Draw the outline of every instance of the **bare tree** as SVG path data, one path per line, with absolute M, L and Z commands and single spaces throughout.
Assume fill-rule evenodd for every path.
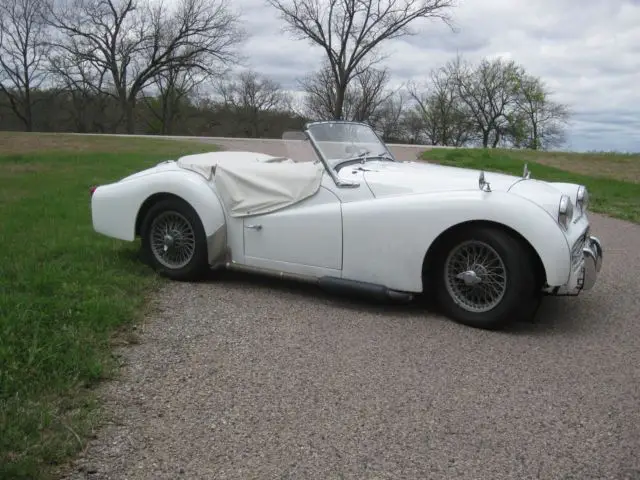
M 179 65 L 174 65 L 173 67 L 158 73 L 154 77 L 151 87 L 154 91 L 155 95 L 150 95 L 145 92 L 143 98 L 145 103 L 155 120 L 160 123 L 159 133 L 163 135 L 172 135 L 175 121 L 179 118 L 182 112 L 182 108 L 190 96 L 194 94 L 196 90 L 207 78 L 205 75 L 199 75 L 195 72 L 189 69 L 184 69 Z
M 336 88 L 334 79 L 330 69 L 325 66 L 317 71 L 307 75 L 298 82 L 301 89 L 305 94 L 304 103 L 304 115 L 314 120 L 324 120 L 332 118 L 335 110 L 336 92 Z
M 356 87 L 351 88 L 347 91 L 348 107 L 350 111 L 347 116 L 350 120 L 374 123 L 378 114 L 383 104 L 393 93 L 386 90 L 389 79 L 389 72 L 386 68 L 382 69 L 368 68 L 355 78 L 356 82 L 349 87 Z
M 0 89 L 8 100 L 11 108 L 15 114 L 21 121 L 27 131 L 32 131 L 33 127 L 32 108 L 34 104 L 32 92 L 40 88 L 45 78 L 46 71 L 44 67 L 49 49 L 47 41 L 47 28 L 45 20 L 45 5 L 43 0 L 0 0 Z
M 564 141 L 565 126 L 569 117 L 569 110 L 566 105 L 553 102 L 550 97 L 551 93 L 540 79 L 529 75 L 523 75 L 519 82 L 519 86 L 515 100 L 515 109 L 514 116 L 522 120 L 516 124 L 522 127 L 516 130 L 525 141 L 524 146 L 536 150 L 549 148 L 561 145 Z
M 69 98 L 68 106 L 75 126 L 75 130 L 82 133 L 92 131 L 104 132 L 107 128 L 106 123 L 106 113 L 109 97 L 103 93 L 105 88 L 107 72 L 105 68 L 99 69 L 80 56 L 67 52 L 61 52 L 51 56 L 49 69 L 56 82 L 58 90 Z
M 455 0 L 267 0 L 279 13 L 291 32 L 299 39 L 306 39 L 322 48 L 326 54 L 331 75 L 336 87 L 336 94 L 331 117 L 338 119 L 343 118 L 343 108 L 347 87 L 358 70 L 363 71 L 375 63 L 376 48 L 384 41 L 414 34 L 409 25 L 419 19 L 434 18 L 449 22 L 447 11 L 453 4 Z
M 424 137 L 424 124 L 422 116 L 418 109 L 414 107 L 411 109 L 407 109 L 403 116 L 403 120 L 402 123 L 404 131 L 408 137 L 409 143 L 423 143 Z
M 468 142 L 473 134 L 473 126 L 470 121 L 466 106 L 461 99 L 453 77 L 448 69 L 444 67 L 431 72 L 429 81 L 422 88 L 412 83 L 409 87 L 409 92 L 415 103 L 415 110 L 422 120 L 424 131 L 431 145 L 456 146 L 462 146 Z
M 119 102 L 126 121 L 126 131 L 132 134 L 134 130 L 134 111 L 137 99 L 144 88 L 160 75 L 178 66 L 183 69 L 209 73 L 237 59 L 235 48 L 242 38 L 238 16 L 229 11 L 226 0 L 179 0 L 171 11 L 164 3 L 153 3 L 149 0 L 58 0 L 51 12 L 51 23 L 65 37 L 56 43 L 60 48 L 89 62 L 97 69 L 109 71 L 111 87 L 104 92 L 114 95 Z
M 371 123 L 378 130 L 385 141 L 395 141 L 405 136 L 405 122 L 404 122 L 409 95 L 405 90 L 398 90 L 393 92 L 385 98 L 376 112 L 375 117 Z
M 480 135 L 483 147 L 488 147 L 489 143 L 495 148 L 500 141 L 502 133 L 506 130 L 508 122 L 507 114 L 515 99 L 517 91 L 518 79 L 521 74 L 521 69 L 512 61 L 505 61 L 500 58 L 491 60 L 483 59 L 477 66 L 473 67 L 459 58 L 452 62 L 445 67 L 453 79 L 460 99 L 467 108 L 469 114 L 473 120 L 475 128 Z
M 253 71 L 246 71 L 239 74 L 236 79 L 223 81 L 218 84 L 218 92 L 221 96 L 224 104 L 240 116 L 241 120 L 247 127 L 246 134 L 252 137 L 259 137 L 263 121 L 263 114 L 269 111 L 286 109 L 289 104 L 289 98 L 282 89 L 281 85 L 274 81 Z
M 374 121 L 376 112 L 391 94 L 385 90 L 389 79 L 389 73 L 387 69 L 376 69 L 372 67 L 368 67 L 353 77 L 353 81 L 344 92 L 341 118 L 354 121 Z M 318 120 L 325 120 L 329 118 L 334 118 L 334 114 L 338 97 L 338 87 L 332 74 L 330 65 L 325 64 L 321 69 L 303 78 L 299 83 L 301 88 L 306 93 L 306 110 L 309 117 Z

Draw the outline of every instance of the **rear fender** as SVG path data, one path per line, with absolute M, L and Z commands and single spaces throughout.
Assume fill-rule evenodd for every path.
M 96 232 L 118 239 L 133 241 L 137 235 L 136 226 L 140 220 L 139 213 L 149 206 L 149 202 L 163 195 L 173 195 L 182 199 L 193 207 L 201 221 L 208 238 L 223 230 L 225 225 L 225 213 L 212 184 L 208 183 L 206 179 L 196 173 L 183 170 L 168 170 L 97 187 L 91 200 L 93 228 Z
M 496 191 L 488 193 L 479 190 L 391 197 L 369 201 L 355 202 L 343 204 L 344 244 L 343 278 L 382 284 L 392 289 L 414 292 L 423 291 L 422 272 L 423 261 L 430 246 L 444 232 L 457 225 L 473 221 L 486 221 L 503 225 L 515 231 L 528 241 L 541 259 L 549 285 L 560 285 L 567 282 L 570 272 L 570 255 L 569 246 L 565 236 L 555 220 L 541 207 L 529 200 L 509 193 Z

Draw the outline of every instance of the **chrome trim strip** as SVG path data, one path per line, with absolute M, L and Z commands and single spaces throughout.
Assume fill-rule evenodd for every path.
M 338 177 L 336 173 L 330 166 L 324 156 L 323 156 L 319 147 L 311 135 L 309 134 L 307 129 L 305 129 L 305 133 L 318 157 L 323 165 L 326 171 L 331 177 L 337 187 L 342 188 L 356 188 L 361 185 L 357 182 L 353 182 L 342 180 Z
M 275 277 L 283 279 L 289 279 L 301 281 L 309 283 L 317 283 L 318 278 L 309 275 L 288 273 L 277 270 L 268 269 L 264 268 L 240 264 L 232 262 L 226 262 L 225 267 L 229 270 L 247 273 L 261 274 L 263 275 Z

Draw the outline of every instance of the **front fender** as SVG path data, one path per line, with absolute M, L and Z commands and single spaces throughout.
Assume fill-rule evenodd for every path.
M 143 203 L 152 196 L 161 193 L 174 195 L 183 199 L 194 208 L 201 220 L 207 236 L 211 236 L 220 228 L 225 225 L 224 210 L 213 188 L 206 179 L 196 173 L 181 170 L 166 170 L 137 177 L 98 187 L 92 196 L 91 203 L 93 227 L 96 232 L 115 238 L 131 241 L 135 239 L 136 220 Z
M 531 200 L 505 192 L 496 191 L 488 193 L 477 190 L 446 193 L 409 195 L 343 204 L 344 240 L 343 277 L 351 279 L 381 284 L 393 289 L 414 292 L 422 291 L 422 264 L 429 247 L 441 233 L 456 225 L 471 221 L 483 220 L 502 224 L 514 230 L 528 240 L 541 259 L 549 284 L 556 285 L 564 284 L 570 276 L 570 252 L 567 240 L 557 223 L 546 211 Z

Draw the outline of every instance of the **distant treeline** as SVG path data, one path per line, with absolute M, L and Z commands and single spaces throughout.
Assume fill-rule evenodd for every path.
M 170 114 L 165 112 L 163 117 L 162 101 L 157 98 L 145 98 L 135 106 L 134 132 L 128 132 L 121 111 L 119 103 L 111 97 L 89 94 L 82 96 L 70 93 L 51 90 L 32 92 L 34 100 L 32 111 L 33 122 L 31 130 L 39 132 L 117 133 L 212 136 L 281 138 L 283 132 L 289 130 L 300 130 L 307 120 L 292 112 L 284 110 L 265 110 L 248 114 L 230 105 L 205 101 L 193 102 L 189 99 L 181 99 Z M 0 108 L 0 130 L 11 131 L 25 131 L 25 125 L 10 108 Z M 0 91 L 0 105 L 7 105 L 6 96 Z
M 385 140 L 442 145 L 546 149 L 562 143 L 570 109 L 554 101 L 547 85 L 514 61 L 495 58 L 473 64 L 459 57 L 442 66 L 426 66 L 420 80 L 391 89 L 390 73 L 376 47 L 381 43 L 410 33 L 407 25 L 420 18 L 447 18 L 452 0 L 398 1 L 367 0 L 334 2 L 325 14 L 316 0 L 267 0 L 291 29 L 324 49 L 327 55 L 313 72 L 301 72 L 296 88 L 303 96 L 295 96 L 272 79 L 251 70 L 231 74 L 241 62 L 240 47 L 248 37 L 233 0 L 176 0 L 170 3 L 147 0 L 0 0 L 0 130 L 262 137 L 280 138 L 284 131 L 300 129 L 306 120 L 346 119 L 366 122 L 374 126 Z M 377 21 L 371 21 L 373 12 L 378 12 Z

